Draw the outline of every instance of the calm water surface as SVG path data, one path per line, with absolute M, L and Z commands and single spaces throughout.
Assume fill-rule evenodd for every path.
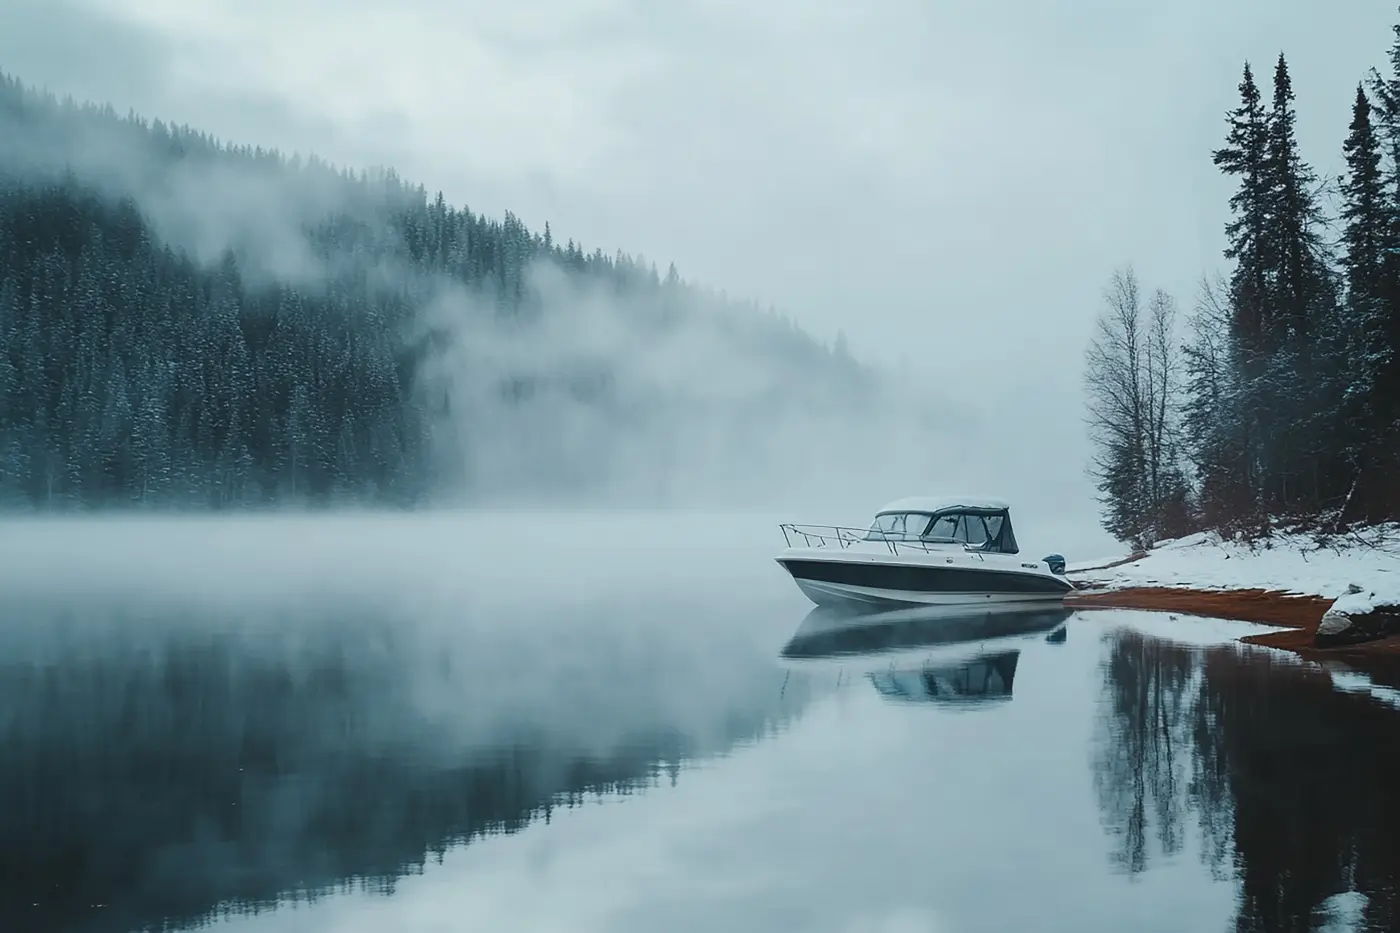
M 688 535 L 665 534 L 671 519 L 535 516 L 224 524 L 31 525 L 0 542 L 0 930 L 218 929 L 232 931 L 877 931 L 1393 929 L 1400 864 L 1400 715 L 1384 691 L 1230 641 L 1249 627 L 1128 612 L 1035 611 L 1005 616 L 906 613 L 854 622 L 813 610 L 773 563 L 770 525 L 726 519 L 695 520 Z

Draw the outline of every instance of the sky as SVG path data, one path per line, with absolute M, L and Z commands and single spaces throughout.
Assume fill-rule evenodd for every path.
M 1226 268 L 1221 253 L 1230 185 L 1211 166 L 1246 58 L 1267 85 L 1278 52 L 1289 55 L 1303 152 L 1321 173 L 1337 172 L 1356 82 L 1385 58 L 1399 14 L 1395 0 L 1179 0 L 862 1 L 616 0 L 395 0 L 6 0 L 0 6 L 0 69 L 53 90 L 205 129 L 223 138 L 321 155 L 351 165 L 387 164 L 453 201 L 496 216 L 509 208 L 537 230 L 548 220 L 556 238 L 676 263 L 683 276 L 777 307 L 825 340 L 844 330 L 856 355 L 927 375 L 950 398 L 1005 421 L 1034 448 L 1085 458 L 1080 372 L 1083 350 L 1110 273 L 1133 262 L 1146 288 L 1165 287 L 1189 310 L 1200 276 Z

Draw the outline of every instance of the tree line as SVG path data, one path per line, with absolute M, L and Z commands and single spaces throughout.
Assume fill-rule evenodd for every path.
M 1292 80 L 1284 54 L 1276 60 L 1268 103 L 1246 62 L 1223 145 L 1212 153 L 1214 164 L 1235 182 L 1226 229 L 1228 272 L 1203 281 L 1193 314 L 1182 322 L 1173 298 L 1160 290 L 1147 298 L 1131 268 L 1115 273 L 1086 354 L 1088 422 L 1095 452 L 1090 468 L 1101 494 L 1103 525 L 1117 538 L 1140 546 L 1202 528 L 1257 535 L 1283 522 L 1323 528 L 1400 519 L 1400 195 L 1400 29 L 1397 25 L 1386 71 L 1373 68 L 1357 86 L 1348 136 L 1341 143 L 1346 169 L 1336 182 L 1323 181 L 1299 153 Z M 1323 209 L 1329 195 L 1336 195 L 1336 211 Z
M 472 297 L 471 305 L 508 322 L 546 313 L 530 272 L 541 262 L 553 263 L 574 281 L 609 290 L 648 312 L 657 328 L 686 312 L 739 320 L 734 339 L 776 345 L 781 352 L 820 364 L 832 351 L 775 314 L 686 283 L 671 265 L 664 278 L 643 259 L 555 241 L 549 226 L 536 233 L 508 211 L 500 221 L 451 205 L 387 171 L 356 172 L 259 148 L 220 143 L 202 132 L 52 97 L 0 73 L 0 507 L 59 508 L 122 506 L 232 507 L 295 501 L 409 504 L 427 501 L 448 481 L 434 449 L 434 424 L 446 401 L 423 374 L 445 334 L 425 312 L 446 284 Z M 143 181 L 169 178 L 192 165 L 205 174 L 180 206 L 187 219 L 208 220 L 240 195 L 217 190 L 221 177 L 276 179 L 282 192 L 319 192 L 329 207 L 295 213 L 295 250 L 278 245 L 273 258 L 304 250 L 318 271 L 310 278 L 268 273 L 258 261 L 258 231 L 226 245 L 211 261 L 159 226 L 139 190 Z M 504 399 L 527 392 L 522 378 L 500 386 Z M 100 164 L 89 153 L 116 153 Z

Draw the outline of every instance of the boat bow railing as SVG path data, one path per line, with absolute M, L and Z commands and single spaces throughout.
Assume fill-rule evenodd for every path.
M 869 529 L 860 529 L 837 526 L 811 525 L 784 523 L 780 525 L 787 547 L 801 546 L 806 547 L 826 547 L 831 546 L 844 549 L 853 544 L 866 542 Z
M 828 547 L 846 549 L 856 544 L 884 544 L 891 554 L 899 554 L 903 548 L 913 552 L 931 553 L 961 543 L 952 538 L 934 537 L 918 538 L 900 537 L 888 532 L 873 532 L 867 528 L 856 528 L 839 526 L 780 523 L 787 547 L 807 547 L 811 548 Z M 964 544 L 963 549 L 969 551 L 981 550 Z

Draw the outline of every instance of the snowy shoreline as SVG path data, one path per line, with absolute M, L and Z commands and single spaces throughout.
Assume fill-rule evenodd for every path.
M 1163 542 L 1143 554 L 1072 563 L 1067 572 L 1079 588 L 1073 599 L 1088 605 L 1132 604 L 1134 608 L 1161 608 L 1201 614 L 1235 611 L 1248 620 L 1307 630 L 1309 641 L 1322 648 L 1330 639 L 1339 645 L 1380 640 L 1395 633 L 1395 622 L 1400 619 L 1400 526 L 1390 525 L 1323 539 L 1297 533 L 1278 533 L 1256 544 L 1227 540 L 1211 532 Z

